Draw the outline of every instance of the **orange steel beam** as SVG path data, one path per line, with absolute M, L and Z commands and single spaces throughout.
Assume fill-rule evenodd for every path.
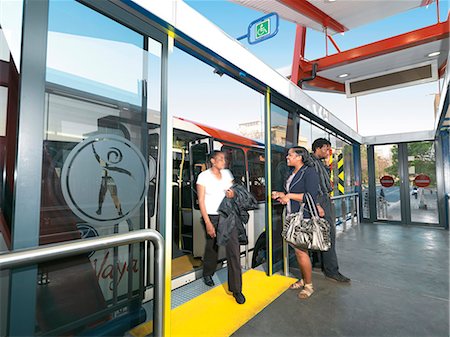
M 324 27 L 326 27 L 340 33 L 347 31 L 349 29 L 313 5 L 309 2 L 305 0 L 279 0 L 279 2 L 289 7 L 299 13 L 322 25 Z
M 318 71 L 356 62 L 378 56 L 383 55 L 402 50 L 427 43 L 444 39 L 450 37 L 449 26 L 449 22 L 447 21 L 430 26 L 379 41 L 335 54 L 307 62 L 302 65 L 302 69 L 307 72 L 312 71 L 312 63 L 318 63 Z
M 300 60 L 304 58 L 305 53 L 306 31 L 306 27 L 298 25 L 296 27 L 296 34 L 294 47 L 294 51 L 292 67 L 291 72 L 291 80 L 296 86 L 301 76 L 303 76 L 300 64 Z

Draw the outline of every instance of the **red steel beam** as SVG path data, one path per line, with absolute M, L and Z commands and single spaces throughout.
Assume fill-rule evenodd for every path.
M 332 43 L 335 48 L 338 52 L 342 52 L 341 51 L 334 39 L 331 37 L 333 36 L 327 35 L 328 38 Z
M 379 41 L 335 54 L 311 61 L 303 64 L 302 69 L 307 72 L 312 71 L 312 63 L 318 63 L 318 71 L 319 71 L 356 62 L 374 57 L 391 53 L 420 45 L 427 43 L 444 39 L 450 37 L 449 22 L 447 21 L 430 26 Z
M 422 0 L 420 7 L 428 6 L 428 5 L 432 4 L 434 0 Z
M 441 78 L 445 75 L 445 72 L 447 67 L 448 61 L 447 61 L 445 62 L 444 62 L 438 70 L 438 77 Z
M 289 7 L 299 13 L 322 25 L 324 27 L 326 27 L 340 33 L 347 31 L 349 29 L 313 5 L 309 2 L 305 0 L 279 0 L 279 2 Z
M 306 31 L 306 27 L 298 25 L 296 27 L 296 35 L 295 40 L 293 60 L 291 74 L 291 80 L 296 86 L 302 74 L 302 71 L 300 63 L 300 60 L 304 58 L 305 53 Z
M 1 60 L 0 61 L 0 86 L 8 86 L 9 78 L 9 62 L 8 62 Z

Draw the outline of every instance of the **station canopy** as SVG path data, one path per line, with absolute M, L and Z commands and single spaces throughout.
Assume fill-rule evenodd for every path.
M 443 76 L 446 68 L 449 48 L 449 30 L 448 17 L 443 20 L 438 19 L 436 24 L 344 51 L 340 51 L 332 36 L 341 33 L 417 8 L 430 5 L 437 0 L 406 0 L 398 1 L 376 0 L 365 1 L 319 0 L 280 0 L 276 1 L 246 0 L 233 0 L 233 2 L 265 13 L 277 12 L 280 17 L 297 25 L 325 33 L 330 41 L 339 52 L 313 60 L 306 60 L 303 56 L 299 44 L 303 43 L 297 29 L 296 45 L 295 52 L 298 59 L 294 59 L 291 79 L 296 83 L 303 78 L 313 77 L 315 63 L 316 72 L 314 80 L 302 83 L 301 87 L 305 89 L 341 93 L 345 93 L 350 97 L 396 88 L 434 81 Z
M 439 6 L 447 3 L 434 0 L 404 0 L 400 1 L 378 0 L 351 1 L 347 0 L 279 0 L 264 1 L 258 0 L 231 0 L 236 3 L 265 13 L 276 12 L 283 19 L 297 24 L 297 30 L 292 69 L 291 80 L 303 89 L 346 94 L 351 97 L 435 81 L 445 76 L 449 51 L 449 17 L 439 18 Z M 437 6 L 436 23 L 431 25 L 347 50 L 341 51 L 332 36 L 408 11 L 433 4 Z M 325 33 L 329 41 L 338 52 L 313 60 L 304 59 L 304 45 L 306 28 Z M 313 78 L 304 83 L 300 79 Z M 444 126 L 450 122 L 444 117 Z

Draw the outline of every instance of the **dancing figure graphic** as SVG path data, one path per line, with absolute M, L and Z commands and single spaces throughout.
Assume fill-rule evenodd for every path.
M 98 208 L 96 212 L 98 215 L 102 215 L 102 208 L 105 196 L 107 191 L 109 191 L 113 201 L 115 207 L 117 211 L 119 216 L 123 216 L 122 209 L 120 199 L 119 199 L 117 186 L 113 177 L 111 176 L 110 171 L 112 171 L 125 174 L 129 176 L 134 179 L 132 173 L 127 170 L 113 165 L 119 164 L 123 158 L 122 152 L 116 147 L 111 147 L 109 152 L 107 154 L 107 160 L 102 159 L 98 154 L 95 148 L 94 144 L 92 144 L 92 149 L 95 157 L 102 169 L 102 176 L 99 193 L 98 200 Z

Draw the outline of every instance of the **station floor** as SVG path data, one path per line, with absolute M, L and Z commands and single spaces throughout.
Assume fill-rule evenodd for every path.
M 325 279 L 319 269 L 313 272 L 313 281 L 316 292 L 307 300 L 298 300 L 296 291 L 287 290 L 246 324 L 238 329 L 232 336 L 236 337 L 253 336 L 377 336 L 449 336 L 449 232 L 441 229 L 384 224 L 363 224 L 353 227 L 341 234 L 337 242 L 337 250 L 341 272 L 353 280 L 349 285 L 341 284 Z
M 304 300 L 297 299 L 297 291 L 287 289 L 300 274 L 293 263 L 290 277 L 280 276 L 267 277 L 262 270 L 248 270 L 243 273 L 243 290 L 247 297 L 247 304 L 237 305 L 226 291 L 227 272 L 225 267 L 214 274 L 215 288 L 209 288 L 199 279 L 172 292 L 172 312 L 171 335 L 183 337 L 204 337 L 232 336 L 236 337 L 295 336 L 315 336 L 319 337 L 350 336 L 379 337 L 383 336 L 416 337 L 449 337 L 449 231 L 428 227 L 412 227 L 382 223 L 355 225 L 344 230 L 338 226 L 337 251 L 341 273 L 353 279 L 350 284 L 340 284 L 325 278 L 319 268 L 313 269 L 313 280 L 315 291 L 311 298 Z M 126 337 L 142 337 L 151 334 L 152 324 L 148 322 L 130 331 Z M 144 306 L 147 311 L 147 317 L 152 317 L 152 305 L 150 301 Z

